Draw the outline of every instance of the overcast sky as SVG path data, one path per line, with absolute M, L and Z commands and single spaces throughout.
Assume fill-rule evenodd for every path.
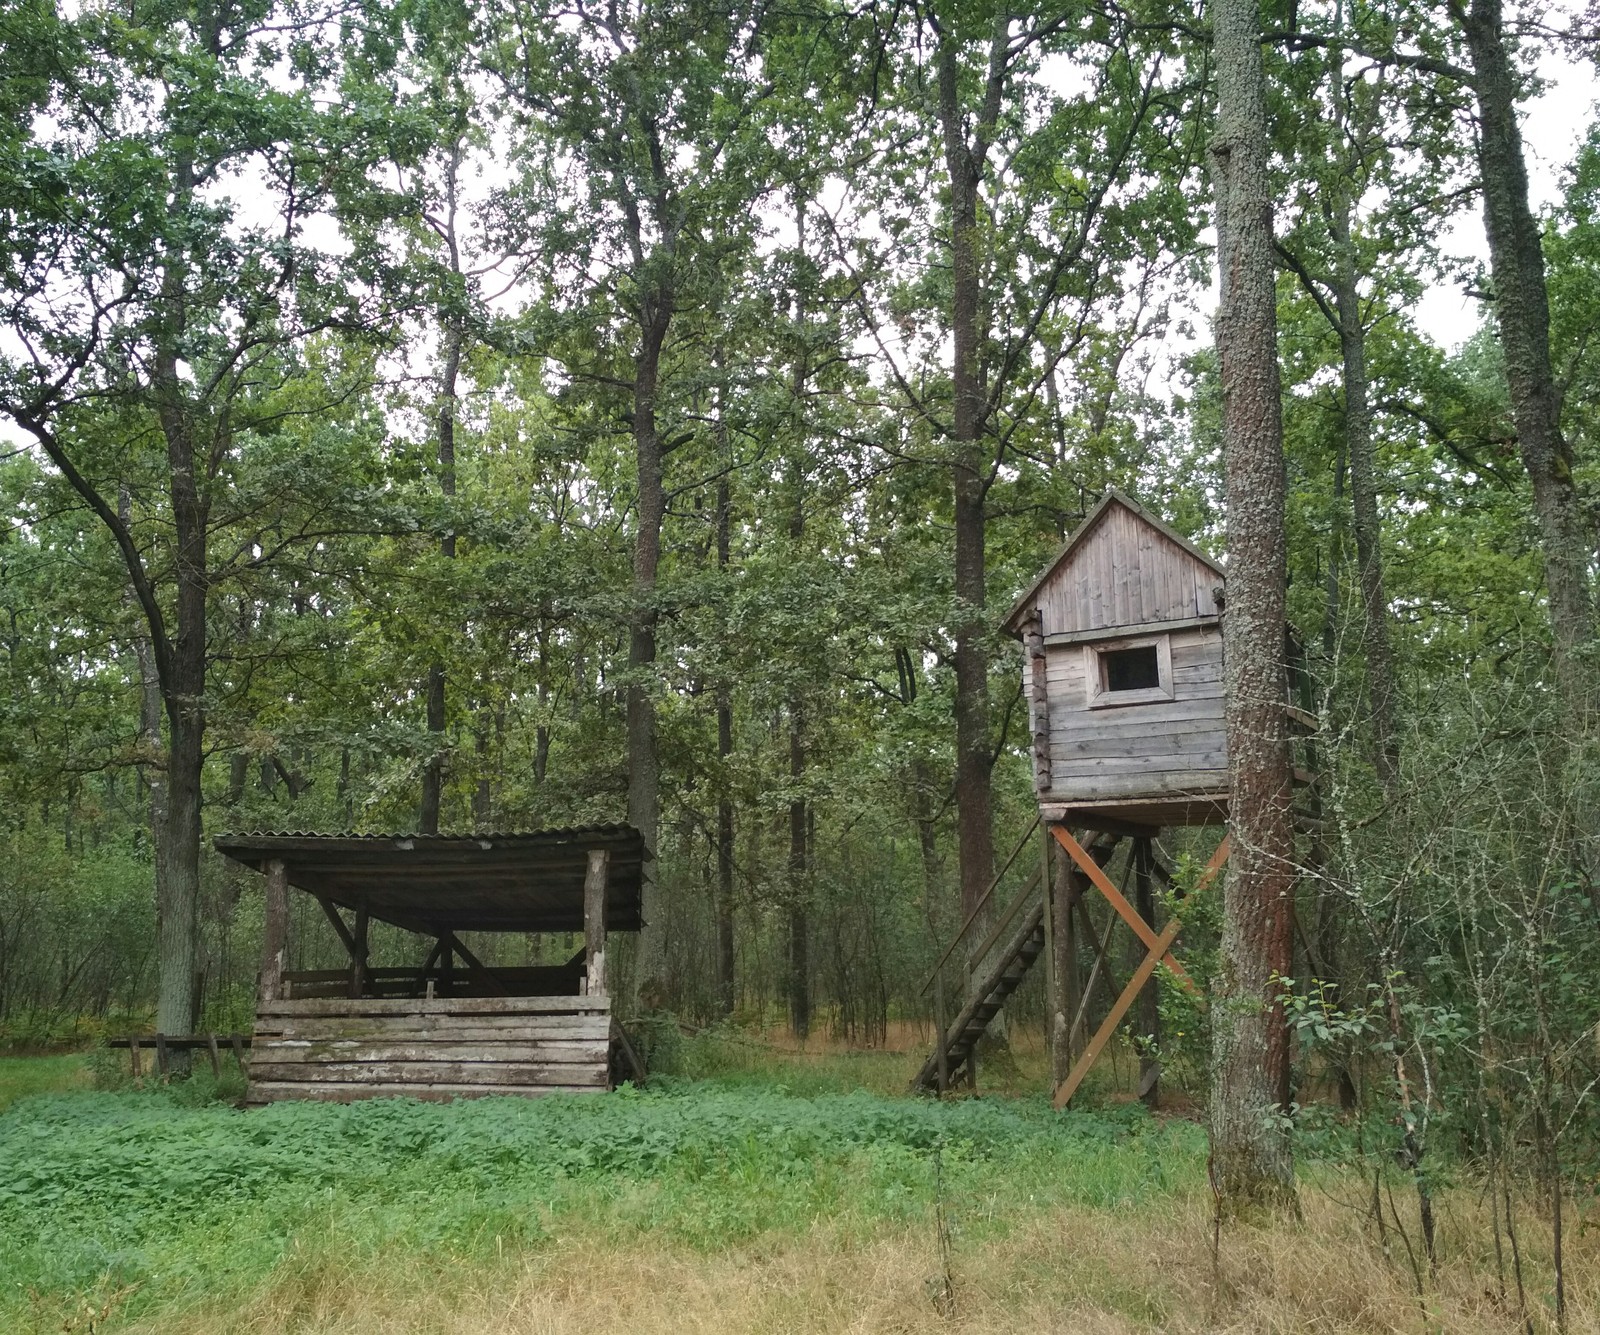
M 1592 63 L 1575 63 L 1552 50 L 1540 62 L 1539 73 L 1549 86 L 1540 97 L 1522 106 L 1522 125 L 1533 209 L 1537 212 L 1559 201 L 1563 175 L 1596 117 L 1600 94 L 1600 80 Z M 1424 333 L 1452 351 L 1476 330 L 1480 317 L 1478 304 L 1452 285 L 1434 288 L 1417 307 L 1417 320 Z M 1459 216 L 1444 241 L 1444 248 L 1450 255 L 1487 259 L 1480 204 Z

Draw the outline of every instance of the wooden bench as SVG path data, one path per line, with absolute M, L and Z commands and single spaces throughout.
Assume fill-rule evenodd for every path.
M 234 1054 L 241 1074 L 247 1074 L 244 1051 L 252 1045 L 252 1036 L 236 1032 L 220 1036 L 214 1033 L 181 1035 L 158 1034 L 148 1036 L 131 1036 L 107 1040 L 110 1048 L 127 1048 L 130 1053 L 131 1072 L 135 1078 L 142 1077 L 141 1049 L 146 1046 L 154 1049 L 157 1073 L 163 1077 L 169 1073 L 169 1052 L 206 1050 L 215 1077 L 220 1077 L 220 1040 L 229 1044 Z

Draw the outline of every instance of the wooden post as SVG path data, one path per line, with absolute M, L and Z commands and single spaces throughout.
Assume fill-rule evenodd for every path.
M 1030 716 L 1035 787 L 1041 796 L 1049 792 L 1051 787 L 1051 758 L 1049 732 L 1049 706 L 1047 684 L 1047 660 L 1043 634 L 1042 616 L 1036 610 L 1027 620 L 1024 627 L 1024 639 L 1029 662 L 1030 690 Z
M 1154 852 L 1150 838 L 1143 837 L 1135 840 L 1135 906 L 1140 915 L 1153 930 L 1155 924 L 1152 868 L 1154 861 Z M 1150 1044 L 1159 1046 L 1160 1034 L 1159 1007 L 1159 983 L 1153 973 L 1141 992 L 1138 1015 L 1140 1035 Z M 1159 1084 L 1161 1066 L 1155 1055 L 1148 1049 L 1140 1053 L 1139 1095 L 1150 1109 L 1159 1107 Z
M 1045 994 L 1046 1008 L 1045 1040 L 1048 1053 L 1053 1051 L 1059 997 L 1055 943 L 1054 890 L 1052 878 L 1051 853 L 1052 839 L 1041 821 L 1041 860 L 1040 867 L 1041 919 L 1044 935 Z
M 266 1003 L 281 999 L 287 954 L 289 929 L 288 888 L 286 864 L 282 859 L 272 859 L 267 863 L 262 953 L 257 1002 Z
M 606 936 L 606 898 L 609 868 L 609 851 L 602 849 L 589 851 L 587 870 L 584 886 L 584 911 L 586 966 L 586 994 L 593 996 L 607 996 L 605 952 Z
M 217 1039 L 215 1033 L 207 1033 L 207 1046 L 214 1079 L 220 1079 L 220 1060 Z
M 350 997 L 359 998 L 364 994 L 368 955 L 368 933 L 369 915 L 367 906 L 363 904 L 357 908 L 353 936 L 353 947 L 351 955 Z
M 130 1051 L 131 1073 L 135 1080 L 142 1078 L 142 1069 L 139 1039 L 135 1036 L 130 1038 Z
M 938 1080 L 938 1091 L 941 1097 L 945 1094 L 949 1086 L 949 1062 L 945 1036 L 946 1014 L 943 971 L 942 965 L 936 972 L 935 996 L 936 1045 Z

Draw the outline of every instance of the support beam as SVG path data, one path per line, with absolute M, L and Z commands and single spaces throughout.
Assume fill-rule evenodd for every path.
M 286 967 L 289 929 L 288 890 L 286 863 L 281 859 L 272 859 L 267 863 L 261 964 L 258 982 L 258 1001 L 265 1003 L 280 1000 L 283 993 L 283 975 Z
M 369 947 L 368 942 L 369 917 L 367 907 L 363 905 L 357 909 L 351 949 L 351 966 L 350 997 L 360 999 L 365 989 Z
M 1158 1050 L 1160 1041 L 1159 995 L 1157 984 L 1152 976 L 1140 993 L 1138 1028 L 1146 1044 L 1139 1054 L 1139 1096 L 1151 1110 L 1159 1107 L 1160 1062 L 1153 1049 Z M 1140 839 L 1134 842 L 1135 906 L 1140 915 L 1153 930 L 1155 924 L 1155 903 L 1153 887 L 1153 867 L 1155 857 L 1151 839 Z
M 606 898 L 609 876 L 609 851 L 602 849 L 589 851 L 584 888 L 584 906 L 586 973 L 586 994 L 594 996 L 607 995 L 606 962 Z
M 477 975 L 494 995 L 505 996 L 511 995 L 507 989 L 479 959 L 465 946 L 453 932 L 446 932 L 442 938 L 445 946 L 445 960 L 449 960 L 451 952 L 460 957 L 470 973 Z
M 328 899 L 316 895 L 316 900 L 350 956 L 354 960 L 357 950 L 355 938 L 338 909 Z
M 1052 824 L 1051 832 L 1067 853 L 1148 948 L 1153 947 L 1157 936 L 1133 908 L 1096 862 L 1064 827 Z M 1164 952 L 1165 956 L 1161 961 L 1189 991 L 1194 992 L 1196 988 L 1186 971 L 1170 954 Z
M 1066 1106 L 1114 1033 L 1141 990 L 1170 948 L 1181 926 L 1180 920 L 1174 917 L 1152 945 L 1143 961 L 1114 1006 L 1052 1099 L 1053 1105 L 1058 1110 Z

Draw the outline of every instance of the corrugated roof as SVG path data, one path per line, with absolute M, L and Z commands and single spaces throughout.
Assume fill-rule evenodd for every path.
M 222 834 L 213 839 L 214 848 L 234 861 L 264 873 L 272 862 L 282 861 L 290 884 L 332 904 L 366 911 L 373 917 L 412 931 L 434 934 L 444 930 L 535 931 L 579 931 L 583 925 L 583 887 L 590 851 L 604 849 L 609 855 L 607 920 L 614 930 L 637 930 L 641 923 L 643 866 L 653 855 L 634 826 L 616 823 L 509 833 L 423 835 L 414 833 L 371 834 L 265 831 Z

